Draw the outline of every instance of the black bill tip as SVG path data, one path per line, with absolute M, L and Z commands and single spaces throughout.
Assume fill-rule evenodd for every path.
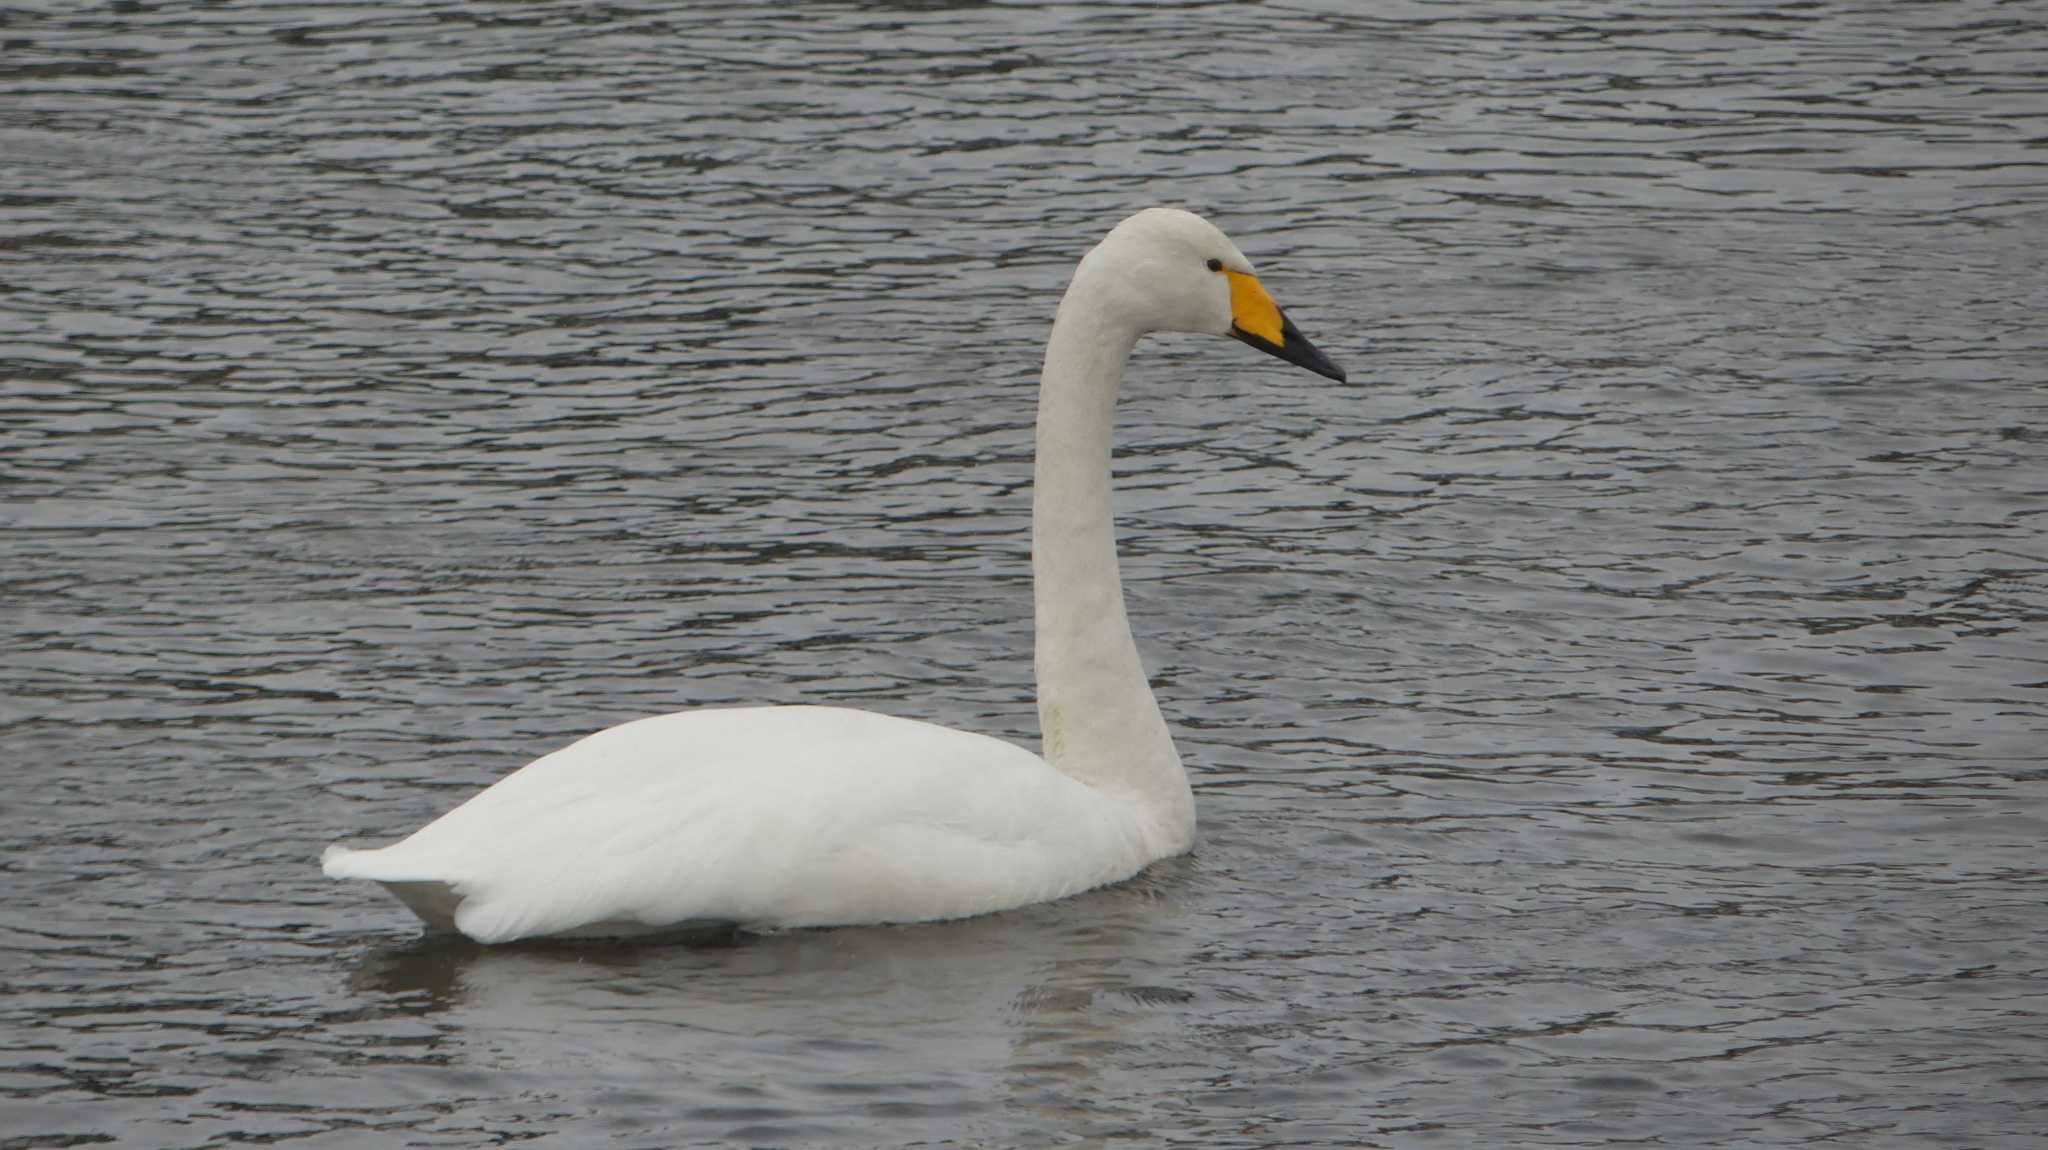
M 1346 382 L 1346 373 L 1302 335 L 1292 322 L 1282 313 L 1282 341 L 1278 344 L 1233 325 L 1229 333 L 1234 338 L 1254 348 L 1338 382 Z

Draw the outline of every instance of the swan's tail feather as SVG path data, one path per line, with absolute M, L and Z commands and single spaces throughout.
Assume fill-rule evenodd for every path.
M 463 897 L 448 883 L 436 881 L 387 882 L 382 885 L 403 902 L 428 926 L 447 931 L 457 931 L 457 913 L 464 902 Z
M 391 859 L 385 849 L 358 850 L 335 844 L 324 849 L 322 857 L 323 874 L 332 879 L 361 879 L 377 882 L 401 901 L 429 926 L 445 930 L 456 930 L 456 914 L 465 899 L 454 883 L 444 877 L 430 874 L 416 864 L 407 865 L 402 859 Z
M 415 861 L 409 862 L 401 856 L 395 858 L 390 848 L 359 849 L 333 844 L 325 848 L 321 858 L 323 874 L 332 879 L 364 879 L 381 882 L 441 879 L 441 875 L 428 873 Z
M 322 869 L 327 878 L 377 881 L 431 928 L 459 932 L 480 943 L 492 944 L 548 932 L 548 928 L 536 929 L 535 923 L 562 917 L 563 909 L 543 898 L 482 897 L 489 892 L 448 874 L 446 867 L 403 850 L 404 843 L 385 848 L 355 849 L 336 844 L 328 846 L 322 854 Z

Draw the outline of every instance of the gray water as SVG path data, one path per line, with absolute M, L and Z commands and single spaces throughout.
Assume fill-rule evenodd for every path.
M 1324 3 L 1173 5 L 56 4 L 0 13 L 0 329 L 5 661 L 0 673 L 0 1147 L 907 1145 L 2025 1147 L 2048 1125 L 2048 331 L 2048 27 L 2033 3 Z M 1118 497 L 1131 616 L 1198 792 L 1200 845 L 1125 886 L 974 922 L 744 937 L 727 946 L 484 950 L 427 937 L 379 890 L 320 878 L 322 844 L 398 836 L 532 757 L 613 721 L 695 705 L 830 700 L 1035 741 L 1026 560 L 1030 431 L 1039 346 L 1072 261 L 1122 214 L 1155 201 L 1193 205 L 1228 228 L 1300 327 L 1353 373 L 1342 387 L 1219 340 L 1161 337 L 1142 347 L 1124 391 Z

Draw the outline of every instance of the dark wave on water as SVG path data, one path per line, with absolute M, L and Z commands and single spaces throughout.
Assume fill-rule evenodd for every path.
M 2048 24 L 2016 2 L 1554 5 L 1321 2 L 1266 5 L 119 4 L 0 12 L 1 666 L 0 1146 L 922 1144 L 1937 1146 L 2026 1147 L 2048 1122 L 2048 756 L 2048 101 Z M 828 699 L 1033 740 L 1025 528 L 1038 347 L 1073 259 L 1125 212 L 1158 201 L 1190 204 L 1225 225 L 1305 332 L 1353 373 L 1343 387 L 1195 337 L 1149 342 L 1125 387 L 1118 494 L 1133 622 L 1198 788 L 1200 847 L 1121 888 L 969 923 L 742 938 L 696 947 L 488 951 L 421 938 L 395 902 L 318 876 L 322 844 L 405 832 L 527 759 L 609 722 L 692 705 Z

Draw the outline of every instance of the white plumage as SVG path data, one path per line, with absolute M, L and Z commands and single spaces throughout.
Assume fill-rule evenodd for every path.
M 797 926 L 960 917 L 1052 898 L 1129 876 L 1162 851 L 1133 804 L 1092 791 L 1024 749 L 986 736 L 869 712 L 827 707 L 701 709 L 641 719 L 596 733 L 519 770 L 397 846 L 378 851 L 329 850 L 324 866 L 330 877 L 445 885 L 461 895 L 459 906 L 412 903 L 423 917 L 486 943 L 541 936 L 633 934 L 690 921 Z
M 379 849 L 328 848 L 322 863 L 327 876 L 381 882 L 427 922 L 490 943 L 541 937 L 623 937 L 712 922 L 758 929 L 957 918 L 1053 899 L 1132 876 L 1151 861 L 1187 850 L 1194 837 L 1193 795 L 1150 690 L 1124 615 L 1109 501 L 1110 416 L 1126 356 L 1143 333 L 1173 329 L 1231 336 L 1333 378 L 1344 378 L 1271 304 L 1240 252 L 1210 224 L 1189 213 L 1157 208 L 1128 218 L 1082 260 L 1054 323 L 1042 379 L 1032 528 L 1039 701 L 1047 758 L 987 736 L 835 706 L 705 709 L 645 718 L 601 731 L 525 766 L 399 843 Z

